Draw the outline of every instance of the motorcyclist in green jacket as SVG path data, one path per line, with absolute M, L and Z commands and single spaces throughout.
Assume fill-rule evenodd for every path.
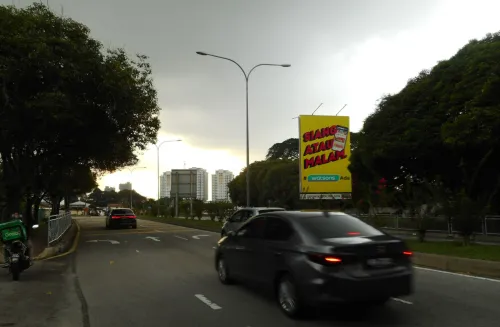
M 22 221 L 22 216 L 15 212 L 12 216 L 12 220 L 4 223 L 0 223 L 0 232 L 8 226 L 12 226 L 14 222 L 18 221 L 20 223 L 16 225 L 22 230 L 17 240 L 22 242 L 26 245 L 27 249 L 25 254 L 30 261 L 30 264 L 32 264 L 31 255 L 31 246 L 27 234 L 26 227 Z M 9 267 L 9 262 L 10 254 L 6 247 L 4 242 L 3 250 L 4 262 L 3 267 Z M 2 237 L 2 243 L 4 241 Z

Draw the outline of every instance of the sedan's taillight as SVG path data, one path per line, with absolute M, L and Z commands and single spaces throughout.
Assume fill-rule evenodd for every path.
M 312 254 L 308 254 L 308 258 L 313 262 L 323 265 L 328 265 L 326 266 L 335 265 L 342 263 L 342 259 L 336 256 L 324 254 L 310 253 Z
M 122 217 L 120 216 L 111 216 L 112 219 L 119 219 Z
M 408 257 L 413 255 L 413 252 L 409 251 L 403 251 L 403 253 L 405 256 L 409 256 Z

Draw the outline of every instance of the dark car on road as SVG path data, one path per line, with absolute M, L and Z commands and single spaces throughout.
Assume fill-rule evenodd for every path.
M 285 208 L 273 207 L 250 207 L 248 208 L 243 208 L 238 210 L 230 217 L 225 221 L 222 227 L 221 234 L 221 238 L 228 234 L 227 233 L 231 231 L 235 231 L 250 218 L 259 214 L 268 212 L 279 211 L 285 211 Z
M 261 214 L 249 220 L 235 232 L 231 232 L 225 237 L 219 240 L 215 255 L 215 265 L 220 282 L 227 284 L 235 280 L 245 280 L 265 284 L 274 289 L 279 306 L 284 313 L 291 317 L 296 317 L 307 311 L 307 308 L 338 303 L 354 303 L 366 305 L 382 305 L 392 297 L 406 296 L 413 292 L 413 270 L 411 260 L 411 253 L 403 240 L 387 234 L 345 213 L 330 212 L 277 211 Z
M 131 227 L 135 229 L 137 228 L 137 223 L 136 216 L 132 209 L 126 208 L 113 208 L 107 213 L 106 218 L 106 227 L 107 229 L 123 227 Z

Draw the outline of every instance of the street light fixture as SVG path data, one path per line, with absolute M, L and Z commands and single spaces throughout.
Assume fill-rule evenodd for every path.
M 129 170 L 130 174 L 130 182 L 131 186 L 130 191 L 130 208 L 133 209 L 133 189 L 132 184 L 133 186 L 132 179 L 132 173 L 137 169 L 144 169 L 147 167 L 135 167 L 133 168 L 126 168 Z
M 245 78 L 246 86 L 246 204 L 248 208 L 250 205 L 250 177 L 249 146 L 249 115 L 248 86 L 249 78 L 254 69 L 261 66 L 274 66 L 287 68 L 292 66 L 289 64 L 264 64 L 266 63 L 256 65 L 247 72 L 243 69 L 241 65 L 234 60 L 229 58 L 215 55 L 206 53 L 205 52 L 197 51 L 196 54 L 204 56 L 209 56 L 229 61 L 237 65 L 242 72 Z
M 156 146 L 157 152 L 157 203 L 157 216 L 160 216 L 160 172 L 159 167 L 160 161 L 160 157 L 159 155 L 161 146 L 166 143 L 176 142 L 180 142 L 183 140 L 179 139 L 175 139 L 177 140 L 167 140 L 162 142 L 158 144 L 153 144 Z

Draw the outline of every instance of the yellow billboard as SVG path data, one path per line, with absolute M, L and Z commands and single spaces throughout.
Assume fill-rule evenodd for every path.
M 299 115 L 300 171 L 300 197 L 303 199 L 348 199 L 351 197 L 352 187 L 351 175 L 348 169 L 349 164 L 350 150 L 349 116 L 323 116 Z

